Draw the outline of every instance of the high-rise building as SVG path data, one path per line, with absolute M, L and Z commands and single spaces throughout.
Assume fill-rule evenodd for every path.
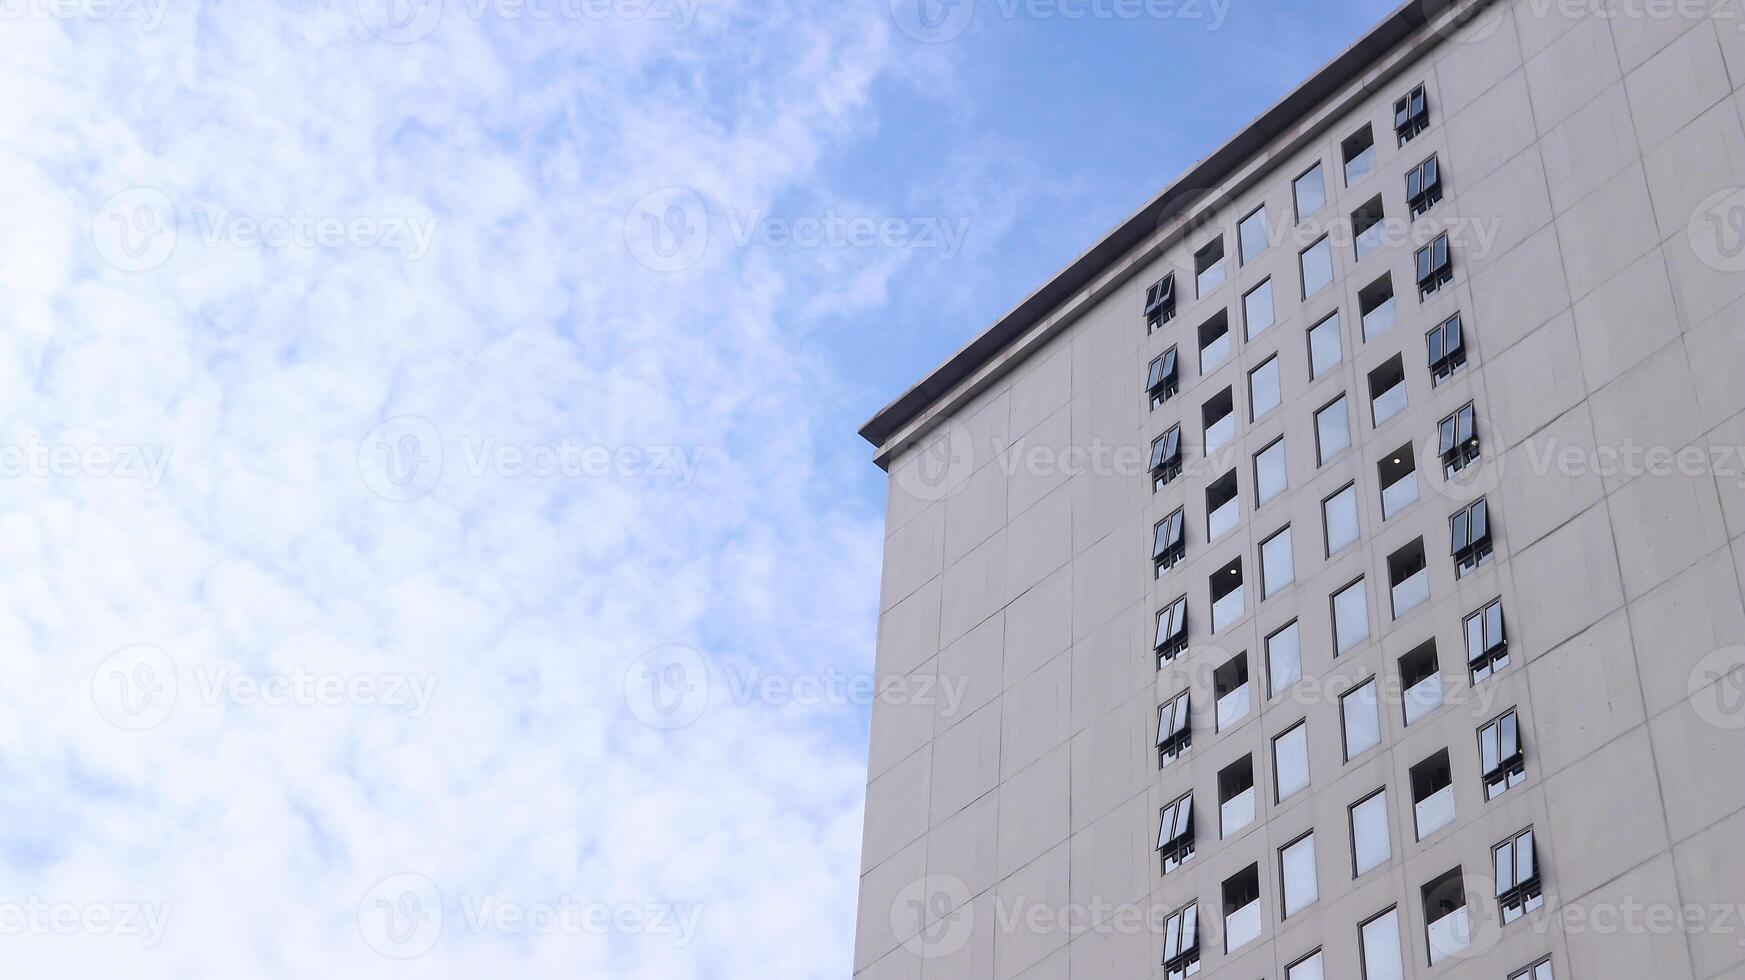
M 1737 0 L 1423 1 L 1402 8 L 1149 203 L 864 426 L 890 481 L 862 869 L 854 973 L 865 980 L 1470 977 L 1504 979 L 1745 978 L 1745 214 L 1745 7 Z

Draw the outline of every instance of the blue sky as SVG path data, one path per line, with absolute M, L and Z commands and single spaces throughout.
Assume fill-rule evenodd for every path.
M 8 4 L 0 37 L 0 172 L 11 195 L 0 233 L 0 657 L 0 953 L 21 976 L 241 976 L 844 977 L 850 965 L 884 486 L 855 430 L 863 420 L 1386 12 L 1382 3 L 1243 2 L 1136 18 L 1063 17 L 1060 6 L 981 0 L 959 37 L 929 44 L 904 33 L 907 4 L 707 0 L 583 4 L 580 0 L 291 0 L 257 5 L 131 0 L 122 4 Z

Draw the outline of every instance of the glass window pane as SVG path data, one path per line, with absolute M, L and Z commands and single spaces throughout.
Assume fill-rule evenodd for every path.
M 1318 896 L 1318 887 L 1316 876 L 1314 839 L 1313 834 L 1285 848 L 1281 857 L 1282 873 L 1284 881 L 1284 915 L 1288 917 L 1315 902 Z
M 1325 190 L 1322 166 L 1318 163 L 1294 181 L 1294 190 L 1298 219 L 1300 220 L 1318 211 L 1325 203 Z
M 1263 597 L 1270 597 L 1294 580 L 1294 567 L 1290 532 L 1288 528 L 1263 543 L 1261 549 L 1263 584 Z
M 1365 980 L 1404 980 L 1404 973 L 1396 911 L 1391 911 L 1363 925 L 1361 932 L 1363 966 Z
M 1246 335 L 1248 339 L 1252 339 L 1271 327 L 1275 321 L 1271 279 L 1267 279 L 1244 296 L 1244 308 Z
M 1340 699 L 1344 726 L 1346 759 L 1354 758 L 1380 742 L 1379 716 L 1376 700 L 1376 685 L 1373 680 Z
M 1270 234 L 1264 206 L 1246 218 L 1239 224 L 1239 239 L 1243 263 L 1250 262 L 1266 250 Z
M 1250 374 L 1250 387 L 1251 419 L 1258 418 L 1280 404 L 1281 395 L 1278 359 L 1275 355 Z
M 1281 802 L 1307 787 L 1310 779 L 1306 728 L 1306 724 L 1300 724 L 1289 732 L 1276 738 L 1274 744 L 1275 780 L 1277 788 L 1277 799 Z
M 1369 637 L 1369 626 L 1365 582 L 1360 580 L 1335 595 L 1333 599 L 1336 652 L 1341 654 L 1351 649 Z
M 1340 321 L 1338 315 L 1334 314 L 1313 327 L 1310 332 L 1311 374 L 1312 378 L 1317 378 L 1341 360 L 1342 354 L 1339 332 Z
M 1504 637 L 1502 617 L 1503 611 L 1501 602 L 1492 602 L 1484 611 L 1484 636 L 1486 648 L 1493 647 L 1499 644 Z
M 1258 504 L 1265 504 L 1287 488 L 1285 445 L 1282 439 L 1263 450 L 1256 458 L 1256 483 Z
M 1269 637 L 1266 642 L 1269 674 L 1270 694 L 1275 696 L 1301 679 L 1300 645 L 1297 624 L 1293 622 L 1283 629 Z
M 1316 294 L 1333 281 L 1332 251 L 1329 239 L 1324 237 L 1299 254 L 1300 268 L 1302 283 L 1302 295 L 1306 299 Z
M 1322 956 L 1320 952 L 1316 953 L 1287 968 L 1287 980 L 1324 980 L 1322 961 Z
M 1508 891 L 1515 883 L 1513 876 L 1514 862 L 1512 856 L 1512 843 L 1505 843 L 1493 851 L 1496 894 L 1500 896 Z
M 1391 856 L 1391 844 L 1388 822 L 1386 791 L 1372 796 L 1353 807 L 1351 813 L 1355 873 L 1360 876 L 1385 863 Z
M 1482 617 L 1477 614 L 1465 620 L 1468 659 L 1469 663 L 1477 660 L 1482 654 L 1484 650 L 1483 633 L 1481 622 Z
M 1320 463 L 1324 463 L 1350 446 L 1350 433 L 1346 398 L 1342 398 L 1316 413 L 1316 425 Z
M 1535 856 L 1533 848 L 1533 835 L 1531 829 L 1520 835 L 1516 840 L 1514 845 L 1515 859 L 1514 882 L 1518 884 L 1531 879 L 1534 875 L 1535 863 Z
M 1357 540 L 1359 536 L 1358 515 L 1358 504 L 1355 485 L 1344 489 L 1324 503 L 1324 517 L 1326 529 L 1327 554 L 1331 556 Z

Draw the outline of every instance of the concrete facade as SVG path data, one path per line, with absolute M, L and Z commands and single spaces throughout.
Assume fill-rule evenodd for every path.
M 887 419 L 877 457 L 891 475 L 876 667 L 887 693 L 874 703 L 854 972 L 866 980 L 1165 977 L 1166 918 L 1195 906 L 1201 977 L 1512 977 L 1548 958 L 1556 978 L 1745 978 L 1745 227 L 1745 12 L 1740 1 L 1459 4 L 1411 30 L 1130 252 L 1094 275 L 1084 290 L 959 377 L 939 379 L 925 410 Z M 1493 847 L 1531 829 L 1544 904 L 1505 925 L 1496 895 Z M 1518 720 L 1525 773 L 1490 800 L 1481 773 L 1481 728 L 1510 710 Z M 1446 750 L 1455 820 L 1418 840 L 1412 768 Z M 1465 618 L 1500 599 L 1510 663 L 1476 683 L 1468 672 Z M 1423 886 L 1458 867 L 1468 927 L 1433 950 Z M 1356 876 L 1351 806 L 1385 789 L 1388 858 Z M 1463 577 L 1450 554 L 1450 516 L 1483 498 L 1493 553 Z M 1163 808 L 1191 793 L 1195 856 L 1164 874 L 1156 848 Z M 1471 403 L 1480 456 L 1450 479 L 1439 462 L 1438 422 Z M 1221 835 L 1219 773 L 1247 758 L 1253 767 L 1253 821 Z M 1309 789 L 1278 799 L 1274 738 L 1307 723 Z M 1188 691 L 1192 746 L 1165 767 L 1156 748 L 1160 705 Z M 1467 363 L 1433 385 L 1425 333 L 1459 314 Z M 1323 502 L 1350 484 L 1357 496 L 1359 540 L 1328 556 Z M 1362 924 L 1395 909 L 1400 971 L 1360 960 Z M 1361 580 L 1367 636 L 1336 655 L 1333 595 Z M 1446 231 L 1454 278 L 1422 300 L 1416 287 L 1415 250 Z M 1160 667 L 1153 646 L 1158 611 L 1186 595 L 1189 648 Z M 1267 638 L 1296 622 L 1302 679 L 1270 690 Z M 1401 658 L 1434 644 L 1440 705 L 1403 693 Z M 1243 904 L 1234 928 L 1253 937 L 1227 950 L 1224 890 L 1252 865 L 1258 872 L 1258 913 Z M 1409 222 L 1404 174 L 1435 154 L 1443 199 Z M 1180 423 L 1183 473 L 1155 491 L 1147 466 L 1153 440 Z M 1218 718 L 1215 672 L 1245 654 L 1250 707 Z M 1152 529 L 1179 507 L 1185 511 L 1185 557 L 1156 575 Z M 1411 451 L 1418 497 L 1383 514 L 1382 466 Z M 1235 471 L 1239 512 L 1233 526 L 1209 541 L 1208 487 Z M 1426 581 L 1428 597 L 1396 614 L 1390 561 L 1422 544 L 1425 578 L 1401 585 L 1400 605 Z M 1393 107 L 1418 84 L 1428 97 L 1429 127 L 1397 146 Z M 1350 446 L 1320 458 L 1316 411 L 1344 397 Z M 1333 280 L 1305 299 L 1299 252 L 1329 234 Z M 1287 490 L 1259 502 L 1255 456 L 1283 438 Z M 1310 330 L 1337 312 L 1340 359 L 1311 379 Z M 1154 408 L 1145 389 L 1149 363 L 1176 348 L 1180 390 Z M 1384 275 L 1394 287 L 1394 322 L 1365 334 L 1359 304 Z M 1379 197 L 1389 225 L 1360 261 L 1350 217 Z M 1207 450 L 1202 409 L 1230 390 L 1235 408 L 1229 441 Z M 1367 125 L 1374 135 L 1374 166 L 1346 183 L 1341 144 Z M 1194 254 L 1221 237 L 1227 258 L 1223 284 L 1197 292 Z M 1173 271 L 1175 317 L 1148 333 L 1145 290 Z M 1243 607 L 1213 627 L 1212 589 L 1239 562 Z M 1225 313 L 1229 355 L 1201 371 L 1199 328 Z M 1254 417 L 1249 376 L 1277 357 L 1278 404 Z M 1292 180 L 1319 162 L 1326 205 L 1299 217 Z M 1273 325 L 1246 337 L 1245 295 L 1270 280 Z M 1241 255 L 1239 222 L 1264 205 L 1270 226 L 1264 252 Z M 1340 699 L 1373 677 L 1379 742 L 1362 748 L 1366 701 Z M 1290 528 L 1289 582 L 1275 547 L 1264 583 L 1262 544 Z M 1380 424 L 1371 385 L 1403 367 L 1404 392 L 1382 399 Z M 1318 949 L 1322 973 L 1286 970 Z M 1312 861 L 1312 900 L 1303 903 L 1303 860 Z

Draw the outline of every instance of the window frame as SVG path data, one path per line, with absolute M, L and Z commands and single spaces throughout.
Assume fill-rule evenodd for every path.
M 1191 688 L 1185 688 L 1159 706 L 1158 733 L 1156 743 L 1160 770 L 1173 763 L 1192 746 Z
M 1394 858 L 1391 836 L 1391 814 L 1388 807 L 1387 788 L 1385 784 L 1347 806 L 1347 825 L 1351 843 L 1351 858 L 1352 880 L 1359 880 L 1365 875 L 1389 864 Z M 1363 867 L 1361 862 L 1357 816 L 1360 809 L 1378 800 L 1381 808 L 1380 825 L 1387 853 L 1369 867 Z
M 1502 597 L 1498 596 L 1464 617 L 1462 622 L 1469 678 L 1473 687 L 1511 665 L 1507 637 L 1507 619 Z M 1473 643 L 1473 625 L 1477 621 L 1479 648 L 1475 657 Z M 1495 618 L 1496 636 L 1492 637 L 1491 608 L 1496 609 Z

